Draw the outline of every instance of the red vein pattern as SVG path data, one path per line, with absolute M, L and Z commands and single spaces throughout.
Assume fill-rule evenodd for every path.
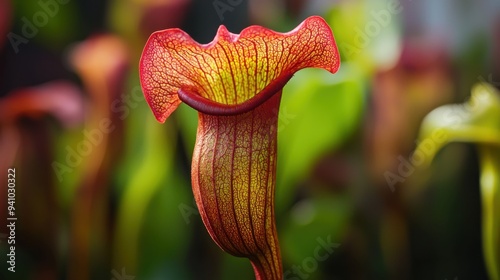
M 145 97 L 158 121 L 163 122 L 182 101 L 199 111 L 199 121 L 192 165 L 192 184 L 194 195 L 204 223 L 213 240 L 225 251 L 236 256 L 250 258 L 257 280 L 275 280 L 283 278 L 279 246 L 274 217 L 274 201 L 276 174 L 277 130 L 278 110 L 283 87 L 296 71 L 306 67 L 324 68 L 332 73 L 336 72 L 340 64 L 339 54 L 330 28 L 322 18 L 314 16 L 307 19 L 289 33 L 278 33 L 259 26 L 252 26 L 245 29 L 239 35 L 228 32 L 224 26 L 220 27 L 214 40 L 210 44 L 201 45 L 194 41 L 182 30 L 170 29 L 153 33 L 145 46 L 140 63 L 140 78 Z
M 279 247 L 274 220 L 274 192 L 276 168 L 277 130 L 277 114 L 281 93 L 273 96 L 262 105 L 247 113 L 233 116 L 214 116 L 200 113 L 198 130 L 192 165 L 192 182 L 194 195 L 204 223 L 214 241 L 224 250 L 232 255 L 250 258 L 257 275 L 261 274 L 261 279 L 280 279 L 282 273 Z
M 157 119 L 162 123 L 177 107 L 181 101 L 178 94 L 181 89 L 185 94 L 184 102 L 200 111 L 212 112 L 207 107 L 230 105 L 234 107 L 247 101 L 254 105 L 238 111 L 233 114 L 247 111 L 259 105 L 280 89 L 296 71 L 308 67 L 323 68 L 335 74 L 340 64 L 339 54 L 330 28 L 321 17 L 311 16 L 289 33 L 280 33 L 258 26 L 252 26 L 245 29 L 239 34 L 231 33 L 221 25 L 213 42 L 203 45 L 196 42 L 186 33 L 179 29 L 169 29 L 153 33 L 146 44 L 140 62 L 140 75 L 145 97 Z M 199 101 L 189 104 L 193 98 Z

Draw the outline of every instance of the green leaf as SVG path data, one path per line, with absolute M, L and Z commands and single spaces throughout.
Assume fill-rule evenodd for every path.
M 129 170 L 124 175 L 127 179 L 119 201 L 116 228 L 116 234 L 114 246 L 114 267 L 126 267 L 129 273 L 137 275 L 136 267 L 142 267 L 139 273 L 147 274 L 154 270 L 156 265 L 168 258 L 174 260 L 187 251 L 190 230 L 178 206 L 183 202 L 191 202 L 189 183 L 175 170 L 174 158 L 176 147 L 176 139 L 172 125 L 159 124 L 151 114 L 141 114 L 142 110 L 136 109 L 134 118 L 130 118 L 131 122 L 130 130 L 136 135 L 143 136 L 133 138 L 128 149 L 130 153 L 127 160 L 134 162 L 135 170 Z M 160 233 L 162 241 L 151 244 L 152 240 L 157 240 Z M 124 164 L 126 170 L 129 165 Z
M 320 272 L 316 272 L 315 266 L 321 267 L 321 263 L 327 262 L 340 246 L 352 215 L 354 206 L 348 196 L 332 195 L 328 195 L 320 194 L 301 201 L 292 208 L 291 213 L 284 222 L 284 225 L 281 230 L 280 239 L 282 246 L 282 253 L 285 263 L 284 268 L 285 274 L 288 270 L 290 275 L 293 273 L 292 267 L 309 266 L 302 270 L 309 271 L 307 275 L 315 278 L 320 276 Z
M 338 78 L 330 75 L 324 71 L 316 69 L 305 69 L 296 74 L 284 88 L 278 123 L 278 161 L 276 207 L 279 209 L 289 202 L 294 191 L 294 186 L 298 180 L 305 178 L 316 161 L 326 152 L 336 149 L 353 133 L 354 129 L 358 126 L 364 105 L 364 84 L 355 78 L 360 76 L 356 69 L 345 63 L 337 74 Z

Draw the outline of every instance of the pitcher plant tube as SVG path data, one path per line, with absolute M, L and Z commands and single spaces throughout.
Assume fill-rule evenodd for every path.
M 491 279 L 500 280 L 500 92 L 492 85 L 483 81 L 473 87 L 470 99 L 462 104 L 444 105 L 433 110 L 424 118 L 420 131 L 420 137 L 421 141 L 415 153 L 427 150 L 425 142 L 432 141 L 436 146 L 424 160 L 424 165 L 428 166 L 441 148 L 451 142 L 459 142 L 474 143 L 477 147 L 480 166 L 480 187 L 482 210 L 482 224 L 483 250 L 485 265 Z M 433 141 L 438 136 L 441 141 Z
M 225 251 L 235 256 L 248 258 L 251 262 L 257 279 L 282 279 L 282 267 L 274 215 L 274 201 L 276 174 L 278 112 L 283 87 L 298 70 L 309 67 L 322 68 L 332 73 L 336 72 L 340 65 L 340 57 L 331 29 L 321 17 L 311 16 L 289 33 L 279 33 L 260 26 L 251 26 L 236 34 L 229 32 L 224 26 L 220 26 L 214 40 L 207 44 L 198 44 L 184 31 L 175 28 L 158 31 L 152 34 L 145 45 L 140 62 L 140 79 L 144 95 L 157 120 L 163 123 L 180 103 L 184 102 L 199 112 L 198 127 L 192 162 L 192 190 L 204 224 L 213 240 Z

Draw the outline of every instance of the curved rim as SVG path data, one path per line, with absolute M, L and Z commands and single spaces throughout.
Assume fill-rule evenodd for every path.
M 259 93 L 253 97 L 239 104 L 224 104 L 213 101 L 198 94 L 197 93 L 187 89 L 179 89 L 178 92 L 179 99 L 194 109 L 202 113 L 210 115 L 217 115 L 228 116 L 242 114 L 252 110 L 266 101 L 272 96 L 282 89 L 294 74 L 287 74 L 279 77 L 267 86 Z

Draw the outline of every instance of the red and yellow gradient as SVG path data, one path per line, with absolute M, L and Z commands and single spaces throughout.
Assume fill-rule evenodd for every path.
M 253 266 L 257 279 L 282 279 L 282 268 L 274 216 L 274 199 L 276 175 L 277 129 L 278 111 L 283 87 L 296 71 L 308 67 L 324 68 L 334 74 L 339 69 L 340 59 L 331 29 L 321 17 L 315 16 L 308 18 L 293 30 L 287 33 L 278 33 L 260 26 L 250 26 L 238 34 L 229 33 L 224 26 L 220 27 L 214 40 L 210 43 L 203 45 L 196 42 L 186 33 L 178 29 L 169 29 L 153 33 L 145 46 L 140 63 L 140 77 L 144 95 L 158 121 L 164 122 L 182 101 L 199 111 L 199 123 L 192 165 L 192 184 L 194 195 L 204 223 L 213 240 L 224 250 L 232 255 L 249 258 Z

